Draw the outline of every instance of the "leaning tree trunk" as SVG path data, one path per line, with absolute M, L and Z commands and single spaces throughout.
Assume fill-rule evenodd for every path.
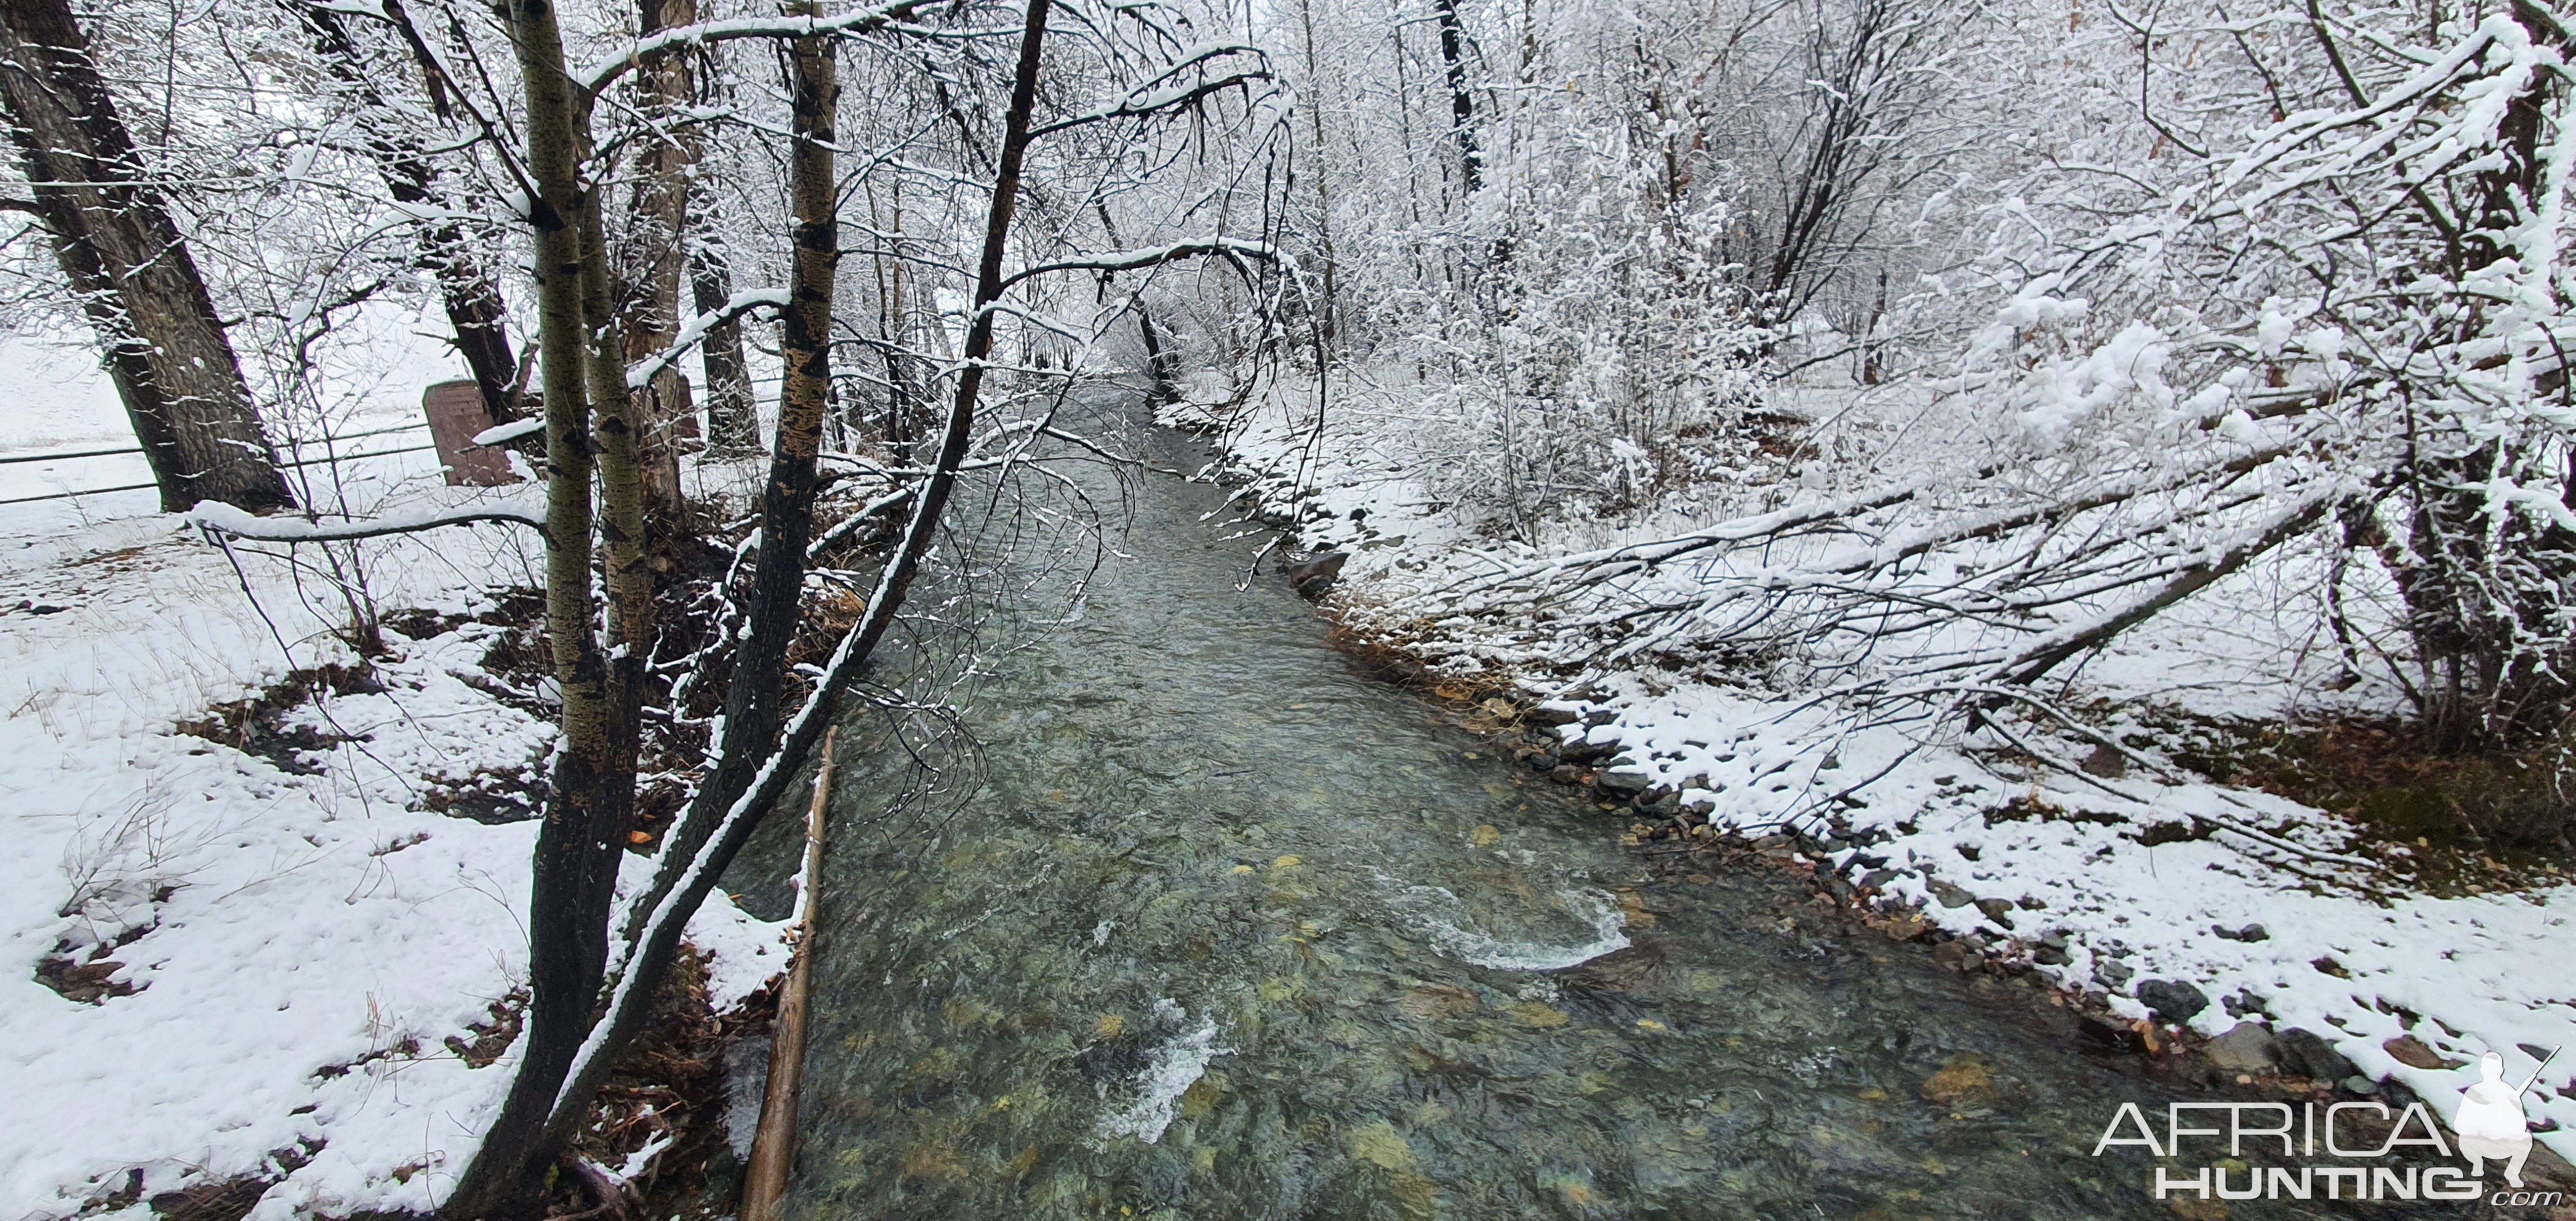
M 293 505 L 226 333 L 185 243 L 148 177 L 66 0 L 0 0 L 0 93 L 40 217 L 63 269 L 105 351 L 105 362 L 157 481 L 163 510 L 177 512 L 211 499 L 258 512 Z
M 452 333 L 451 342 L 465 363 L 493 423 L 520 419 L 515 360 L 507 331 L 508 312 L 496 278 L 475 254 L 473 241 L 442 198 L 435 166 L 417 140 L 369 128 L 361 137 L 392 199 L 428 218 L 417 222 L 418 262 L 436 281 Z M 328 70 L 370 114 L 396 114 L 404 110 L 386 97 L 369 62 L 338 11 L 304 0 L 287 0 L 312 34 Z M 444 117 L 447 112 L 436 60 L 421 54 L 418 67 L 429 80 L 433 106 Z M 398 6 L 387 9 L 401 20 Z
M 931 546 L 971 444 L 979 386 L 993 346 L 993 309 L 1006 285 L 1001 271 L 1029 138 L 1049 0 L 1029 0 L 979 267 L 974 311 L 956 389 L 930 473 L 913 499 L 912 516 L 858 625 L 844 639 L 821 687 L 779 742 L 748 742 L 737 748 L 764 762 L 744 783 L 729 783 L 723 764 L 692 799 L 680 822 L 714 826 L 709 817 L 721 814 L 721 832 L 701 849 L 679 856 L 676 833 L 663 849 L 680 871 L 660 873 L 637 902 L 649 914 L 600 1030 L 593 1033 L 575 1073 L 561 1087 L 554 1116 L 530 1158 L 548 1160 L 567 1145 L 616 1058 L 639 1032 L 656 990 L 677 954 L 686 922 L 784 791 L 789 771 L 823 736 L 849 684 L 890 628 Z M 790 56 L 800 164 L 791 163 L 791 193 L 800 209 L 796 292 L 834 249 L 815 244 L 836 235 L 812 228 L 810 208 L 831 203 L 828 127 L 833 94 L 829 57 L 817 40 Z M 812 314 L 791 335 L 829 318 L 829 276 L 818 284 L 823 299 L 802 302 Z M 819 437 L 818 391 L 801 389 L 814 423 L 798 425 Z M 763 521 L 762 529 L 810 529 L 810 523 Z M 791 630 L 794 624 L 763 624 L 754 619 L 752 632 Z M 784 547 L 762 554 L 787 556 Z
M 761 527 L 745 618 L 748 628 L 733 660 L 717 769 L 706 785 L 714 792 L 739 792 L 748 785 L 780 726 L 784 661 L 797 624 L 819 479 L 818 465 L 830 383 L 830 328 L 839 253 L 834 162 L 838 89 L 834 51 L 827 37 L 794 39 L 789 55 L 792 146 L 789 169 L 793 227 L 789 302 L 783 312 L 781 334 L 782 381 L 775 441 L 761 508 Z M 667 850 L 693 854 L 704 842 L 680 829 Z M 788 4 L 790 14 L 815 12 L 811 0 Z

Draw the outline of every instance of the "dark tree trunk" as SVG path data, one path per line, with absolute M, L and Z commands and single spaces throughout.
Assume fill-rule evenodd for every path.
M 708 328 L 700 347 L 707 383 L 705 396 L 711 447 L 731 453 L 752 453 L 760 446 L 758 419 L 739 322 L 729 319 Z M 730 271 L 721 248 L 702 243 L 693 251 L 691 283 L 694 308 L 703 315 L 723 309 L 733 294 Z
M 2410 432 L 2406 471 L 2411 504 L 2409 556 L 2395 569 L 2421 674 L 2419 695 L 2430 745 L 2442 750 L 2516 749 L 2564 732 L 2576 695 L 2564 649 L 2545 643 L 2564 639 L 2565 590 L 2576 586 L 2576 531 L 2532 522 L 2519 512 L 2497 519 L 2491 492 L 2495 479 L 2513 477 L 2526 459 L 2503 440 L 2470 435 L 2449 418 L 2421 418 Z M 2555 93 L 2565 88 L 2556 75 L 2540 73 L 2508 103 L 2497 129 L 2501 156 L 2475 177 L 2468 220 L 2454 246 L 2465 265 L 2453 271 L 2459 280 L 2526 251 L 2506 238 L 2534 214 L 2547 187 L 2541 145 Z M 2523 3 L 2510 10 L 2536 44 L 2564 51 L 2556 19 Z M 2545 394 L 2563 388 L 2562 372 L 2537 387 Z
M 1174 357 L 1166 354 L 1151 314 L 1139 292 L 1133 301 L 1139 320 L 1141 342 L 1147 358 L 1147 370 L 1151 380 L 1147 403 L 1158 404 L 1171 401 L 1177 394 Z M 1104 235 L 1113 248 L 1123 247 L 1123 243 L 1105 201 L 1094 201 L 1098 216 L 1103 226 Z M 1114 272 L 1105 272 L 1100 280 L 1104 290 L 1114 281 Z
M 498 283 L 477 258 L 463 225 L 451 219 L 420 222 L 417 233 L 420 265 L 435 278 L 452 331 L 451 342 L 467 366 L 493 423 L 509 422 L 521 417 L 516 392 L 516 363 L 507 332 L 508 313 Z M 377 77 L 340 12 L 298 0 L 287 0 L 311 32 L 330 71 L 370 114 L 399 113 L 377 84 Z M 443 207 L 435 166 L 417 142 L 371 129 L 362 136 L 391 197 L 402 205 L 424 208 Z M 423 61 L 423 72 L 436 73 L 434 61 Z
M 0 0 L 0 94 L 41 221 L 51 237 L 61 266 L 100 340 L 109 372 L 156 478 L 164 511 L 182 511 L 205 499 L 256 511 L 293 507 L 233 350 L 187 247 L 159 196 L 144 184 L 148 177 L 66 0 Z
M 1453 115 L 1453 133 L 1459 147 L 1465 192 L 1472 194 L 1482 187 L 1482 155 L 1473 125 L 1474 109 L 1465 60 L 1464 36 L 1456 0 L 1434 0 L 1447 83 L 1451 94 Z
M 762 502 L 761 531 L 745 617 L 749 628 L 733 661 L 717 772 L 706 782 L 710 790 L 739 792 L 746 787 L 779 731 L 784 658 L 801 616 L 801 594 L 818 484 L 818 459 L 829 402 L 831 314 L 839 255 L 833 149 L 838 91 L 833 49 L 827 38 L 795 39 L 788 56 L 793 137 L 789 171 L 794 226 L 789 301 L 781 320 L 782 383 L 774 448 Z M 668 851 L 694 854 L 704 842 L 676 831 Z

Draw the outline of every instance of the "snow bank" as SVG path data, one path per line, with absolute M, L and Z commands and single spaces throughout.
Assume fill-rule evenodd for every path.
M 347 607 L 305 547 L 301 576 L 274 544 L 237 546 L 242 572 L 179 517 L 137 514 L 151 496 L 16 508 L 0 518 L 0 570 L 12 595 L 0 618 L 0 819 L 10 851 L 0 855 L 0 1029 L 0 1216 L 63 1218 L 110 1197 L 132 1199 L 242 1177 L 273 1180 L 254 1217 L 432 1208 L 500 1101 L 512 1059 L 473 1069 L 457 1052 L 524 979 L 527 874 L 534 822 L 490 826 L 429 810 L 431 787 L 515 786 L 552 748 L 552 726 L 495 695 L 479 664 L 497 628 L 471 622 L 411 640 L 395 632 L 371 679 L 295 709 L 281 728 L 295 743 L 260 755 L 178 729 L 218 704 L 253 696 L 294 669 L 355 661 L 333 633 Z M 533 581 L 542 555 L 526 527 L 487 523 L 363 544 L 378 605 L 462 615 L 488 609 L 488 590 Z M 711 953 L 716 1001 L 737 1003 L 784 962 L 776 930 L 717 900 L 691 924 L 691 939 Z M 498 496 L 438 485 L 425 453 L 349 474 L 385 516 L 457 514 Z M 39 981 L 43 962 L 83 968 L 93 1004 Z
M 2451 1115 L 2485 1051 L 2498 1051 L 2517 1080 L 2550 1048 L 2576 1043 L 2576 989 L 2557 965 L 2576 955 L 2576 886 L 2451 898 L 2399 893 L 2349 864 L 2352 829 L 2333 816 L 2264 793 L 2134 774 L 2096 784 L 2057 773 L 2021 774 L 1949 740 L 1922 743 L 1888 728 L 1855 728 L 1850 711 L 1769 692 L 1634 668 L 1599 680 L 1572 708 L 1589 715 L 1559 732 L 1617 745 L 1616 765 L 1680 796 L 1717 826 L 1765 833 L 1790 814 L 1875 775 L 1852 801 L 1832 803 L 1851 840 L 1820 863 L 1921 907 L 1927 921 L 2011 955 L 2062 939 L 2064 963 L 2038 966 L 2066 986 L 2102 993 L 2119 1013 L 2144 1018 L 2135 981 L 2173 978 L 2199 986 L 2213 1002 L 2190 1023 L 2204 1035 L 2231 1027 L 2230 1000 L 2259 1020 L 2321 1033 L 2369 1077 L 2398 1079 Z M 1403 406 L 1339 401 L 1321 434 L 1297 390 L 1254 397 L 1250 412 L 1226 416 L 1184 403 L 1167 421 L 1220 431 L 1231 473 L 1246 482 L 1230 508 L 1294 530 L 1301 546 L 1350 552 L 1335 603 L 1354 625 L 1429 641 L 1424 659 L 1451 673 L 1514 674 L 1532 700 L 1566 695 L 1523 666 L 1537 655 L 1508 635 L 1444 613 L 1435 591 L 1499 565 L 1667 536 L 1711 524 L 1685 517 L 1631 523 L 1560 523 L 1542 547 L 1491 541 L 1442 508 L 1420 469 Z M 2137 633 L 2083 672 L 2097 693 L 2243 717 L 2275 714 L 2308 677 L 2285 672 L 2280 595 L 2249 578 L 2213 589 L 2198 607 Z M 2576 1158 L 2576 1064 L 2563 1058 L 2527 1098 L 2543 1143 Z M 2425 1069 L 2402 1064 L 2383 1045 L 2408 1034 L 2460 1067 Z M 2197 820 L 2213 834 L 2149 846 L 2144 828 Z M 2262 940 L 2220 936 L 2260 924 Z M 2386 696 L 2364 688 L 2343 697 L 2359 702 Z

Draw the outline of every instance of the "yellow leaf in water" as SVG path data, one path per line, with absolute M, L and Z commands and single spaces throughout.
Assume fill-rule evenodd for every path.
M 1577 1184 L 1568 1184 L 1561 1189 L 1568 1203 L 1574 1206 L 1581 1207 L 1589 1206 L 1593 1200 L 1593 1193 L 1588 1187 Z
M 1104 1039 L 1117 1037 L 1124 1032 L 1124 1020 L 1122 1015 L 1111 1014 L 1100 1017 L 1095 1023 L 1093 1033 L 1095 1038 Z
M 1389 1121 L 1380 1120 L 1355 1130 L 1345 1140 L 1353 1158 L 1393 1171 L 1408 1171 L 1414 1167 L 1414 1156 L 1405 1138 L 1395 1130 Z
M 1009 1097 L 1005 1096 L 997 1099 L 994 1105 L 995 1112 L 1007 1111 L 1013 1103 Z
M 1248 875 L 1256 872 L 1253 866 L 1249 865 L 1238 864 L 1232 868 L 1231 873 L 1238 875 Z
M 1639 1019 L 1636 1024 L 1640 1029 L 1650 1031 L 1661 1031 L 1667 1028 L 1661 1023 L 1651 1019 Z
M 1471 842 L 1478 848 L 1488 847 L 1498 841 L 1500 833 L 1498 829 L 1491 825 L 1479 825 L 1471 832 Z
M 1275 858 L 1271 865 L 1274 870 L 1284 870 L 1296 867 L 1301 863 L 1301 858 L 1293 854 L 1284 854 Z

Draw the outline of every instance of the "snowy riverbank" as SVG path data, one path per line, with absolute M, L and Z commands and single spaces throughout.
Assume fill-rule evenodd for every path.
M 318 552 L 219 551 L 139 492 L 12 507 L 0 515 L 0 757 L 0 817 L 11 849 L 0 862 L 0 930 L 13 980 L 0 988 L 0 1098 L 0 1216 L 147 1215 L 187 1197 L 256 1203 L 253 1218 L 429 1208 L 462 1164 L 506 1087 L 511 1054 L 488 1036 L 525 978 L 529 779 L 541 775 L 554 733 L 537 692 L 515 692 L 483 664 L 511 617 L 505 591 L 533 583 L 540 558 L 534 538 L 493 524 L 367 544 L 367 582 L 387 621 L 387 653 L 366 667 L 339 635 L 350 613 Z M 777 928 L 749 920 L 717 894 L 691 932 L 712 954 L 713 1000 L 729 1006 L 766 982 L 781 959 Z M 442 487 L 427 453 L 341 469 L 361 507 L 442 503 L 488 493 Z M 81 436 L 48 419 L 48 440 Z
M 1341 402 L 1320 429 L 1306 400 L 1267 397 L 1222 417 L 1184 406 L 1169 418 L 1222 435 L 1242 509 L 1293 531 L 1298 550 L 1350 554 L 1328 605 L 1361 634 L 1401 643 L 1441 672 L 1507 682 L 1569 724 L 1529 730 L 1537 741 L 1565 743 L 1535 765 L 1603 776 L 1603 795 L 1644 797 L 1650 817 L 1765 837 L 1793 814 L 1814 839 L 1772 842 L 1773 855 L 1815 860 L 1882 904 L 1911 907 L 1970 951 L 1948 961 L 2002 960 L 2030 967 L 2134 1020 L 2152 1017 L 2142 992 L 2205 1038 L 2249 1020 L 2274 1032 L 2315 1031 L 2349 1062 L 2359 1089 L 2397 1080 L 2450 1117 L 2491 1049 L 2517 1082 L 2552 1048 L 2576 1042 L 2576 995 L 2555 965 L 2576 952 L 2576 890 L 2560 872 L 2426 894 L 2386 865 L 2406 848 L 2375 845 L 2340 817 L 2252 789 L 2208 783 L 2173 765 L 2157 714 L 2274 718 L 2316 682 L 2246 641 L 2294 626 L 2253 580 L 2218 589 L 2193 613 L 2130 636 L 2083 675 L 2086 696 L 2136 708 L 2118 739 L 2150 744 L 2075 772 L 2023 768 L 1997 743 L 1855 725 L 1851 710 L 1796 690 L 1629 663 L 1574 675 L 1547 666 L 1525 637 L 1457 613 L 1438 595 L 1469 578 L 1568 552 L 1655 537 L 1654 530 L 1560 529 L 1541 546 L 1496 543 L 1450 512 L 1420 473 L 1416 422 L 1384 399 Z M 2540 1141 L 2576 1157 L 2576 1063 L 2562 1056 L 2527 1098 Z M 1795 472 L 1773 471 L 1796 503 Z M 2085 757 L 2082 738 L 2050 743 Z

